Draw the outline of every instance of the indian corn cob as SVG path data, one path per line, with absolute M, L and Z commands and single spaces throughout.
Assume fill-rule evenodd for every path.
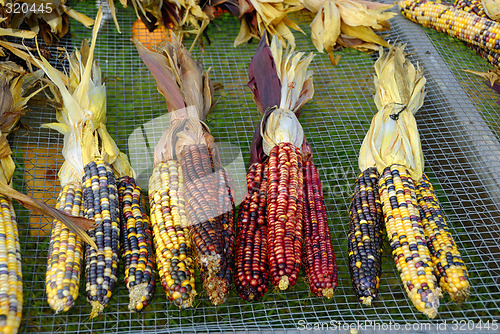
M 312 153 L 309 146 L 305 140 L 302 128 L 297 118 L 301 106 L 313 97 L 312 73 L 306 69 L 313 58 L 312 54 L 302 59 L 303 53 L 296 53 L 292 48 L 283 53 L 282 43 L 274 35 L 270 48 L 267 44 L 267 39 L 264 35 L 249 68 L 249 85 L 254 95 L 254 100 L 263 116 L 260 126 L 260 133 L 256 132 L 252 146 L 252 156 L 262 159 L 267 164 L 266 210 L 269 276 L 272 284 L 281 290 L 285 290 L 296 283 L 303 257 L 311 291 L 318 296 L 332 297 L 337 281 L 336 267 L 318 173 L 312 162 Z
M 321 297 L 332 298 L 338 281 L 337 267 L 327 220 L 325 204 L 319 174 L 316 167 L 310 159 L 304 163 L 303 169 L 304 189 L 304 208 L 303 237 L 304 250 L 303 253 L 303 260 L 310 289 L 316 296 Z
M 226 300 L 232 278 L 234 233 L 233 228 L 233 220 L 234 204 L 224 168 L 216 167 L 211 149 L 204 144 L 184 146 L 181 155 L 181 163 L 185 176 L 187 207 L 190 214 L 190 228 L 194 244 L 197 250 L 197 255 L 204 288 L 213 304 L 217 305 L 222 303 Z
M 122 176 L 118 181 L 118 190 L 120 210 L 122 257 L 125 273 L 125 281 L 130 297 L 129 309 L 133 311 L 140 311 L 146 307 L 150 302 L 154 295 L 155 289 L 155 273 L 154 271 L 155 259 L 152 242 L 152 233 L 149 220 L 140 188 L 136 183 L 134 178 L 127 176 Z
M 429 317 L 434 318 L 437 314 L 440 292 L 437 284 L 433 265 L 424 235 L 424 229 L 419 212 L 419 207 L 416 197 L 414 182 L 405 167 L 394 164 L 384 170 L 379 181 L 379 191 L 384 213 L 385 223 L 394 259 L 409 297 L 417 309 Z
M 95 221 L 97 226 L 87 232 L 96 247 L 86 244 L 85 257 L 86 289 L 87 300 L 93 306 L 89 317 L 93 318 L 100 314 L 109 302 L 116 284 L 120 246 L 120 231 L 118 191 L 112 164 L 122 165 L 123 156 L 114 142 L 107 132 L 105 127 L 106 105 L 105 101 L 106 93 L 100 70 L 93 57 L 103 11 L 99 10 L 96 19 L 96 23 L 93 30 L 91 47 L 87 41 L 83 42 L 80 50 L 76 49 L 69 57 L 70 65 L 69 77 L 61 78 L 62 74 L 55 70 L 43 57 L 37 62 L 54 84 L 53 94 L 62 100 L 61 109 L 57 114 L 58 123 L 45 124 L 44 126 L 59 131 L 65 135 L 64 155 L 67 159 L 58 173 L 62 185 L 77 179 L 82 181 L 84 216 Z
M 234 208 L 233 196 L 227 175 L 223 168 L 219 168 L 213 175 L 218 179 L 214 182 L 217 188 L 217 198 L 218 208 L 216 222 L 212 227 L 221 232 L 217 232 L 221 237 L 220 242 L 222 246 L 221 253 L 222 255 L 219 262 L 220 266 L 218 270 L 211 272 L 210 267 L 206 266 L 202 262 L 199 266 L 204 288 L 213 304 L 216 305 L 222 304 L 226 299 L 229 292 L 232 279 L 232 273 L 234 265 Z M 191 227 L 193 231 L 201 224 L 196 224 Z
M 476 0 L 455 0 L 455 6 L 460 9 L 466 12 L 475 14 L 481 17 L 488 18 L 486 14 L 480 1 Z M 467 42 L 467 46 L 473 50 L 480 56 L 489 62 L 496 67 L 500 68 L 500 54 L 490 50 L 468 43 Z
M 57 313 L 63 311 L 68 311 L 73 305 L 79 293 L 81 269 L 81 263 L 83 262 L 84 246 L 84 242 L 76 234 L 71 231 L 59 220 L 53 220 L 48 253 L 48 262 L 45 283 L 49 306 Z M 83 203 L 82 186 L 81 182 L 77 181 L 64 185 L 59 194 L 56 208 L 74 216 L 79 216 L 83 217 L 84 213 L 83 208 Z
M 266 164 L 259 162 L 255 162 L 250 165 L 247 175 L 247 195 L 241 204 L 237 222 L 236 240 L 235 249 L 235 283 L 237 291 L 240 297 L 248 301 L 252 301 L 260 299 L 267 291 L 268 287 L 268 281 L 267 226 L 266 214 L 267 200 L 266 193 L 268 177 Z
M 96 221 L 97 226 L 88 232 L 97 244 L 97 249 L 87 245 L 85 258 L 86 288 L 87 300 L 92 304 L 92 311 L 90 317 L 93 318 L 100 314 L 109 302 L 117 282 L 120 245 L 120 230 L 118 192 L 114 173 L 109 164 L 100 158 L 97 158 L 85 165 L 83 179 L 84 213 L 85 217 Z
M 266 191 L 267 202 L 268 236 L 268 252 L 271 283 L 281 290 L 285 290 L 296 283 L 300 269 L 302 245 L 303 211 L 304 203 L 302 165 L 302 157 L 300 153 L 300 149 L 291 143 L 285 142 L 273 147 L 269 154 L 268 166 L 269 172 L 269 180 Z
M 0 195 L 0 205 L 2 210 L 0 226 L 0 280 L 1 284 L 0 295 L 0 331 L 3 333 L 17 333 L 19 327 L 21 322 L 23 298 L 22 273 L 22 264 L 16 216 L 11 202 L 6 196 Z
M 355 183 L 354 192 L 350 207 L 350 220 L 348 236 L 349 264 L 349 269 L 354 290 L 360 302 L 364 305 L 371 306 L 372 301 L 378 297 L 378 292 L 381 270 L 383 223 L 382 205 L 380 201 L 378 184 L 379 176 L 376 168 L 371 167 L 364 170 L 358 177 Z
M 424 173 L 421 180 L 416 183 L 416 194 L 417 200 L 420 206 L 420 214 L 424 229 L 424 233 L 439 283 L 443 291 L 447 292 L 453 301 L 461 303 L 468 298 L 470 291 L 467 269 L 450 232 L 445 218 L 432 186 L 432 185 L 427 177 Z
M 473 13 L 481 17 L 487 17 L 484 11 L 484 9 L 481 3 L 481 1 L 477 0 L 455 0 L 454 4 L 456 8 L 463 10 L 470 13 Z
M 155 151 L 155 164 L 166 159 L 176 160 L 179 164 L 183 175 L 184 198 L 188 217 L 187 221 L 201 273 L 203 285 L 212 303 L 216 305 L 225 302 L 232 278 L 234 232 L 233 227 L 234 202 L 228 175 L 221 165 L 208 128 L 203 122 L 211 108 L 212 103 L 213 87 L 201 64 L 194 61 L 189 53 L 172 33 L 171 40 L 167 42 L 166 46 L 157 52 L 148 51 L 140 42 L 135 41 L 140 56 L 157 81 L 159 91 L 165 96 L 171 117 L 171 126 L 164 133 Z
M 475 45 L 468 44 L 469 47 L 475 51 L 478 55 L 486 60 L 491 64 L 496 67 L 500 69 L 500 53 L 493 52 L 493 51 L 482 48 Z
M 183 170 L 175 160 L 157 163 L 149 180 L 149 195 L 151 215 L 151 221 L 153 229 L 153 238 L 156 251 L 156 261 L 161 281 L 168 298 L 181 308 L 191 307 L 197 293 L 195 288 L 194 265 L 193 251 L 189 232 L 184 194 Z
M 435 2 L 428 0 L 404 0 L 399 2 L 399 7 L 402 13 L 406 18 L 411 20 L 424 26 L 432 28 L 458 38 L 463 41 L 500 54 L 500 23 L 456 8 L 454 6 Z
M 405 57 L 402 46 L 394 46 L 386 53 L 381 50 L 379 58 L 375 64 L 375 103 L 379 111 L 373 118 L 370 128 L 363 142 L 360 152 L 359 166 L 362 171 L 375 166 L 380 174 L 378 188 L 387 233 L 395 262 L 406 292 L 416 308 L 430 318 L 436 318 L 441 292 L 438 286 L 433 264 L 424 234 L 424 228 L 417 199 L 415 180 L 419 180 L 422 174 L 424 163 L 420 140 L 414 115 L 423 104 L 425 81 L 421 68 L 416 69 Z

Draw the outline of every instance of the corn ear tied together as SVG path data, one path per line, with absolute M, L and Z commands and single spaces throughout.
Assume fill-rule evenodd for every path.
M 157 164 L 149 181 L 149 195 L 154 244 L 156 252 L 156 261 L 161 281 L 168 298 L 181 308 L 191 307 L 197 294 L 195 286 L 193 251 L 189 232 L 184 194 L 184 178 L 182 169 L 176 161 L 171 160 Z
M 235 255 L 236 255 L 235 266 L 235 282 L 236 288 L 240 297 L 248 301 L 252 301 L 260 299 L 267 291 L 268 287 L 268 256 L 266 206 L 267 206 L 266 191 L 268 179 L 267 167 L 265 163 L 258 162 L 252 164 L 249 168 L 247 175 L 247 195 L 241 204 L 237 222 L 237 231 Z
M 450 232 L 445 218 L 438 201 L 431 183 L 424 173 L 422 179 L 416 183 L 416 195 L 420 208 L 420 214 L 424 229 L 424 233 L 440 286 L 442 290 L 448 293 L 453 301 L 461 303 L 469 297 L 470 291 L 470 286 L 467 269 L 458 249 Z
M 108 304 L 116 285 L 118 270 L 118 263 L 120 248 L 120 224 L 119 217 L 120 213 L 117 188 L 114 173 L 108 163 L 100 159 L 96 159 L 86 165 L 84 169 L 85 173 L 83 177 L 84 216 L 89 219 L 95 220 L 97 226 L 88 232 L 97 245 L 97 250 L 87 244 L 86 249 L 86 287 L 87 299 L 92 306 L 91 318 L 98 316 Z
M 372 301 L 377 298 L 381 272 L 382 241 L 383 231 L 383 218 L 382 207 L 379 195 L 379 186 L 378 188 L 379 175 L 376 168 L 368 168 L 359 175 L 355 183 L 354 192 L 350 207 L 350 220 L 348 236 L 349 266 L 353 287 L 357 297 L 362 304 L 367 306 L 371 306 Z
M 78 296 L 80 283 L 81 267 L 84 251 L 84 242 L 74 233 L 59 220 L 53 220 L 48 255 L 48 262 L 45 282 L 49 305 L 56 313 L 68 311 L 73 305 Z M 79 183 L 71 183 L 66 185 L 61 189 L 56 206 L 56 208 L 74 216 L 84 217 L 84 210 L 82 190 L 82 185 Z
M 269 180 L 267 185 L 266 194 L 268 202 L 267 206 L 268 232 L 268 248 L 270 279 L 272 284 L 281 290 L 285 290 L 295 285 L 299 273 L 301 261 L 304 200 L 303 187 L 302 158 L 299 148 L 290 143 L 281 143 L 272 148 L 268 160 Z
M 424 230 L 419 211 L 419 205 L 417 201 L 414 182 L 405 167 L 398 165 L 393 165 L 385 169 L 379 180 L 379 193 L 383 208 L 385 223 L 395 263 L 410 299 L 418 310 L 430 318 L 436 318 L 441 292 L 437 284 L 434 267 L 426 241 Z
M 22 317 L 23 292 L 22 281 L 22 264 L 16 216 L 11 201 L 6 197 L 0 194 L 0 205 L 1 209 L 0 222 L 0 284 L 1 288 L 0 293 L 0 331 L 3 333 L 17 333 Z
M 125 274 L 125 282 L 129 292 L 130 300 L 129 309 L 133 311 L 140 311 L 148 305 L 154 296 L 155 288 L 155 274 L 154 270 L 155 260 L 152 242 L 152 233 L 149 220 L 140 188 L 132 177 L 125 176 L 118 179 L 118 191 L 121 216 L 120 215 L 121 231 L 121 248 Z
M 453 6 L 427 0 L 404 0 L 399 2 L 399 7 L 403 15 L 407 18 L 426 27 L 429 27 L 441 32 L 444 32 L 463 41 L 500 54 L 500 23 L 456 8 Z

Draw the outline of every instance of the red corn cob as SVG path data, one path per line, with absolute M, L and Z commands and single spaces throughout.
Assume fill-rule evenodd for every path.
M 321 297 L 332 298 L 338 281 L 337 272 L 337 267 L 327 220 L 326 211 L 319 175 L 317 169 L 311 161 L 306 161 L 303 166 L 304 184 L 304 226 L 303 230 L 304 246 L 304 262 L 308 281 L 310 289 L 316 296 Z
M 301 263 L 303 210 L 303 192 L 302 159 L 299 148 L 290 143 L 281 143 L 270 151 L 268 163 L 269 173 L 269 181 L 267 186 L 268 252 L 271 282 L 281 290 L 285 290 L 296 283 Z
M 267 246 L 267 223 L 265 215 L 267 202 L 266 199 L 267 177 L 266 165 L 262 163 L 255 163 L 250 166 L 247 175 L 247 181 L 248 193 L 241 205 L 237 225 L 237 229 L 235 275 L 235 282 L 238 293 L 242 298 L 248 301 L 259 300 L 267 291 L 268 271 Z
M 202 144 L 199 145 L 191 145 L 184 148 L 181 154 L 181 160 L 185 176 L 186 196 L 191 224 L 190 229 L 193 241 L 198 252 L 198 260 L 204 288 L 213 304 L 218 305 L 225 301 L 229 292 L 232 277 L 234 233 L 233 227 L 234 203 L 226 172 L 222 167 L 216 166 L 210 148 Z

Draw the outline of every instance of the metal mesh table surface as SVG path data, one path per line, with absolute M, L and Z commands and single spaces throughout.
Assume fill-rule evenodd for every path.
M 128 312 L 128 295 L 121 273 L 119 285 L 103 314 L 94 320 L 88 320 L 90 307 L 86 301 L 83 277 L 78 300 L 69 312 L 56 315 L 47 304 L 44 283 L 49 238 L 39 227 L 51 223 L 16 205 L 23 258 L 24 304 L 21 332 L 51 333 L 56 332 L 192 332 L 250 330 L 294 329 L 305 321 L 311 323 L 337 321 L 350 323 L 367 320 L 402 324 L 429 321 L 415 309 L 406 295 L 390 253 L 390 247 L 385 240 L 379 300 L 370 308 L 362 307 L 354 296 L 348 270 L 347 253 L 348 210 L 354 181 L 359 172 L 357 162 L 359 149 L 376 108 L 373 102 L 373 66 L 378 54 L 369 55 L 352 50 L 342 50 L 340 65 L 333 67 L 325 54 L 317 54 L 312 62 L 315 90 L 314 99 L 304 106 L 300 121 L 315 153 L 314 161 L 320 171 L 339 274 L 339 282 L 333 300 L 322 300 L 309 293 L 302 274 L 296 286 L 287 292 L 269 291 L 260 303 L 248 303 L 239 298 L 233 288 L 226 304 L 212 307 L 205 294 L 199 295 L 193 308 L 181 311 L 167 300 L 160 283 L 153 301 L 142 314 Z M 499 255 L 500 195 L 495 190 L 499 177 L 491 172 L 500 166 L 497 154 L 500 115 L 495 96 L 481 80 L 461 69 L 486 70 L 488 65 L 460 42 L 410 23 L 399 16 L 392 20 L 393 28 L 388 32 L 390 40 L 406 43 L 411 62 L 421 62 L 428 80 L 426 103 L 416 116 L 426 160 L 426 171 L 434 185 L 451 227 L 454 237 L 468 267 L 472 287 L 470 300 L 459 306 L 443 297 L 438 318 L 432 322 L 500 320 Z M 121 149 L 131 155 L 134 149 L 128 147 L 128 138 L 135 129 L 166 113 L 165 99 L 157 92 L 155 83 L 130 41 L 132 24 L 136 18 L 132 10 L 119 9 L 118 16 L 122 34 L 117 33 L 112 20 L 108 20 L 99 35 L 96 57 L 107 80 L 108 130 Z M 224 15 L 209 28 L 210 44 L 202 51 L 195 49 L 195 57 L 201 59 L 214 81 L 222 84 L 221 97 L 207 122 L 216 140 L 232 144 L 236 155 L 239 148 L 248 164 L 251 137 L 260 117 L 247 86 L 247 67 L 256 47 L 256 42 L 233 48 L 232 44 L 240 26 L 236 19 Z M 36 170 L 58 170 L 63 161 L 59 155 L 53 164 L 46 161 L 55 154 L 46 147 L 61 151 L 62 135 L 40 128 L 40 124 L 56 120 L 54 110 L 43 105 L 33 109 L 23 120 L 31 127 L 29 133 L 18 133 L 12 142 L 17 168 L 13 184 L 18 189 L 38 196 L 49 202 L 57 198 L 57 189 L 47 184 L 29 186 L 25 180 L 41 178 Z M 300 12 L 295 17 L 307 35 L 296 34 L 298 50 L 313 51 L 307 23 L 312 17 Z M 71 49 L 92 32 L 72 21 L 72 38 L 62 43 Z M 424 45 L 439 54 L 439 72 L 432 72 L 432 59 L 418 51 Z M 75 8 L 93 17 L 97 10 L 92 2 L 74 3 Z M 34 151 L 33 166 L 28 167 L 24 159 L 28 150 Z M 474 141 L 478 133 L 474 127 L 475 120 L 481 125 L 481 140 Z M 416 29 L 421 33 L 413 36 L 408 29 Z M 470 117 L 470 125 L 463 122 Z

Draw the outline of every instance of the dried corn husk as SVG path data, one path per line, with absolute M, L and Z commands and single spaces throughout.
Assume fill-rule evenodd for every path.
M 500 20 L 500 1 L 498 0 L 482 0 L 482 4 L 485 12 L 487 16 L 491 19 L 496 21 Z
M 44 124 L 43 126 L 57 131 L 64 134 L 64 141 L 63 154 L 65 161 L 58 174 L 62 186 L 73 181 L 80 181 L 84 172 L 84 166 L 95 159 L 95 157 L 100 157 L 114 168 L 118 177 L 122 175 L 134 176 L 134 172 L 125 161 L 126 157 L 118 148 L 116 144 L 107 131 L 106 126 L 106 92 L 100 69 L 94 59 L 94 52 L 97 36 L 103 11 L 99 10 L 93 32 L 91 46 L 84 40 L 80 49 L 76 49 L 69 57 L 70 66 L 69 77 L 64 81 L 57 72 L 44 57 L 40 56 L 41 60 L 37 60 L 38 66 L 43 69 L 54 85 L 54 96 L 60 96 L 62 107 L 58 110 L 56 115 L 57 123 Z M 121 171 L 120 167 L 126 169 Z
M 303 5 L 310 11 L 317 14 L 311 24 L 311 36 L 313 43 L 319 52 L 327 51 L 333 64 L 337 61 L 333 55 L 333 50 L 341 46 L 354 48 L 363 51 L 378 50 L 379 45 L 389 47 L 389 44 L 373 31 L 387 30 L 390 26 L 389 19 L 397 14 L 386 11 L 394 6 L 391 4 L 386 4 L 378 3 L 362 0 L 302 0 Z
M 254 94 L 254 98 L 260 99 L 259 95 L 255 96 L 255 92 L 262 92 L 266 90 L 273 91 L 277 81 L 272 79 L 267 83 L 263 83 L 267 79 L 263 79 L 259 88 L 259 78 L 267 78 L 269 76 L 277 75 L 280 87 L 279 105 L 274 106 L 268 105 L 271 99 L 263 100 L 257 103 L 262 110 L 266 108 L 260 127 L 260 134 L 263 140 L 262 145 L 264 154 L 269 155 L 272 148 L 282 142 L 291 143 L 300 148 L 304 141 L 304 133 L 297 116 L 301 107 L 313 97 L 312 71 L 307 70 L 313 56 L 312 52 L 304 58 L 304 52 L 297 52 L 290 46 L 283 50 L 283 41 L 274 34 L 270 47 L 268 47 L 264 36 L 254 58 L 258 62 L 260 57 L 268 58 L 270 53 L 274 66 L 270 64 L 261 68 L 256 68 L 256 63 L 252 62 L 249 71 L 251 79 L 249 84 Z
M 26 72 L 23 68 L 16 64 L 11 62 L 0 62 L 0 193 L 5 196 L 16 199 L 24 206 L 29 209 L 61 221 L 65 224 L 73 231 L 95 245 L 85 231 L 94 227 L 93 222 L 87 219 L 71 217 L 37 200 L 16 191 L 10 186 L 15 168 L 15 164 L 12 157 L 12 152 L 9 144 L 7 140 L 7 135 L 13 132 L 17 129 L 19 120 L 26 112 L 27 103 L 31 99 L 47 86 L 37 87 L 40 81 L 36 75 Z
M 374 99 L 378 110 L 372 121 L 370 128 L 364 140 L 360 151 L 359 168 L 365 170 L 370 167 L 376 167 L 381 174 L 385 168 L 394 164 L 398 164 L 406 167 L 414 180 L 420 180 L 424 167 L 424 162 L 417 125 L 414 116 L 423 103 L 425 95 L 424 91 L 426 80 L 420 67 L 415 68 L 403 54 L 404 46 L 392 46 L 387 54 L 380 50 L 380 56 L 375 65 L 376 74 L 374 79 L 376 91 Z
M 156 80 L 158 91 L 165 97 L 170 116 L 171 126 L 165 131 L 155 149 L 155 165 L 160 162 L 179 157 L 183 147 L 195 144 L 205 143 L 211 147 L 214 139 L 210 134 L 209 128 L 203 123 L 212 107 L 212 98 L 214 94 L 214 88 L 208 76 L 208 72 L 204 71 L 201 63 L 193 60 L 189 52 L 178 39 L 172 31 L 170 38 L 165 45 L 155 51 L 151 51 L 146 48 L 137 40 L 133 40 L 141 58 Z
M 66 0 L 25 0 L 21 1 L 13 0 L 0 0 L 0 11 L 5 20 L 1 21 L 0 36 L 9 32 L 12 37 L 14 32 L 17 37 L 26 38 L 32 38 L 39 34 L 47 45 L 52 45 L 65 35 L 68 31 L 70 17 L 82 23 L 87 27 L 91 27 L 94 22 L 92 19 L 66 6 Z M 30 7 L 34 5 L 37 10 L 34 12 L 32 11 L 16 13 L 10 10 L 7 12 L 6 8 L 7 4 L 14 5 L 15 3 L 26 4 Z
M 304 33 L 300 27 L 288 17 L 288 14 L 300 10 L 304 8 L 299 0 L 275 0 L 271 1 L 255 0 L 240 0 L 240 30 L 234 42 L 235 47 L 248 41 L 252 38 L 260 38 L 266 31 L 277 36 L 281 40 L 286 42 L 293 46 L 295 45 L 295 40 L 291 29 Z

